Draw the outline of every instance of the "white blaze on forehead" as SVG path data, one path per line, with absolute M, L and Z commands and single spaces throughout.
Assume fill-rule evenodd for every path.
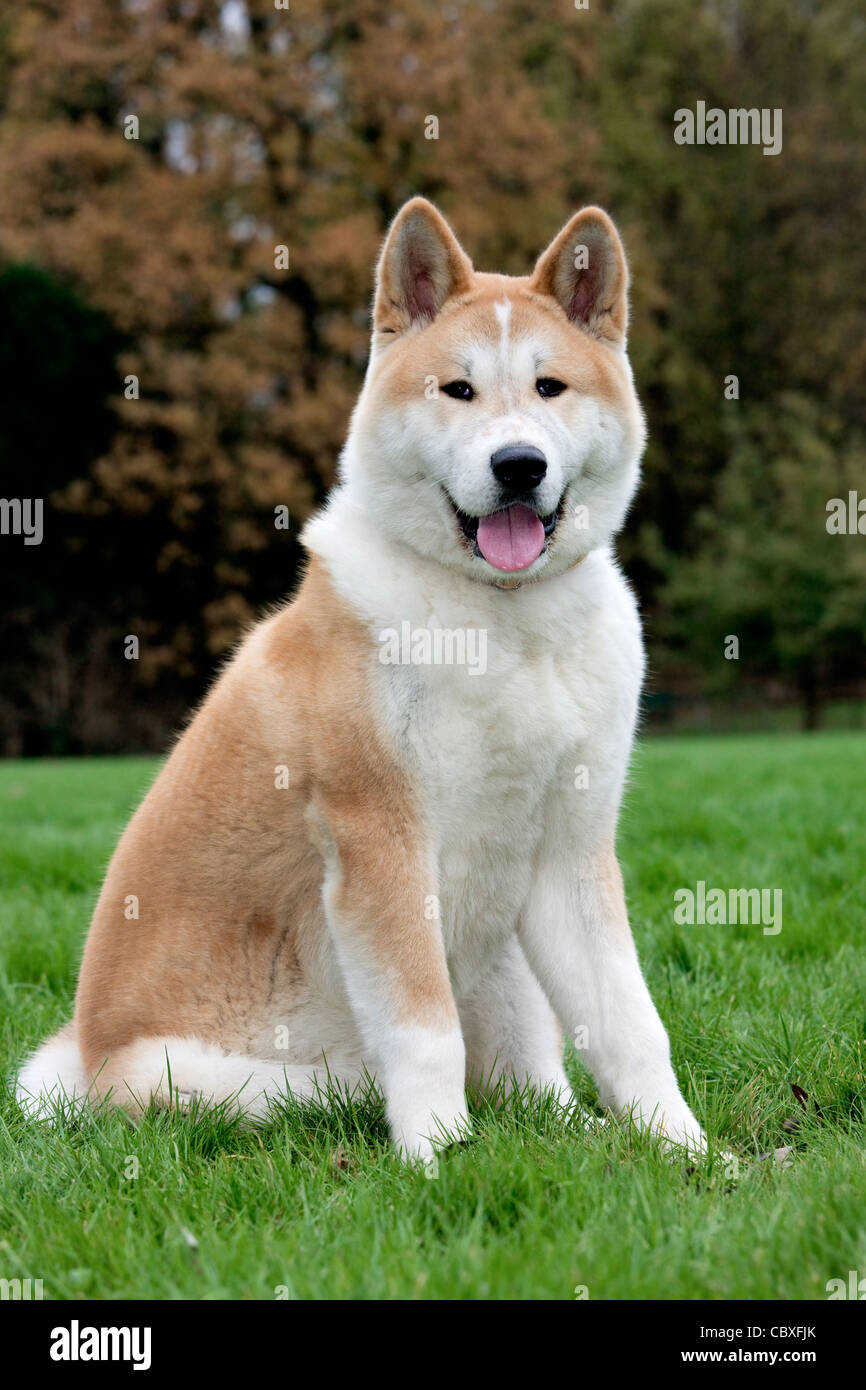
M 463 373 L 484 396 L 488 407 L 497 401 L 500 411 L 515 410 L 528 395 L 534 399 L 534 384 L 543 363 L 550 358 L 552 349 L 543 332 L 521 319 L 515 333 L 511 331 L 513 301 L 505 299 L 490 303 L 488 310 L 493 309 L 497 333 L 489 319 L 476 333 L 468 335 L 460 345 L 456 358 Z
M 509 328 L 511 313 L 511 303 L 507 300 L 495 303 L 494 307 L 497 319 L 500 325 L 501 335 L 501 346 L 504 353 L 507 349 Z
M 512 304 L 507 300 L 494 302 L 494 309 L 500 328 L 500 334 L 497 375 L 499 388 L 507 393 L 505 398 L 509 406 L 513 406 L 514 376 L 511 355 L 512 346 L 509 335 Z

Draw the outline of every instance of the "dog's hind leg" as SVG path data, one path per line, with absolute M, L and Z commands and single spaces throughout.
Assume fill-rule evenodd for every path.
M 478 1090 L 487 1092 L 510 1091 L 528 1086 L 540 1091 L 552 1091 L 566 1108 L 571 1108 L 575 1102 L 564 1068 L 562 1034 L 549 1002 L 529 966 L 515 936 L 509 940 L 499 958 L 467 999 L 458 1004 L 467 1055 L 467 1081 Z

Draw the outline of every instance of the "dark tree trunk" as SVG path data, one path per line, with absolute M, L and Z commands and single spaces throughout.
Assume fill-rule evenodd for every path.
M 814 665 L 810 663 L 801 673 L 800 686 L 803 716 L 803 729 L 810 732 L 819 729 L 823 702 L 822 693 L 817 671 Z

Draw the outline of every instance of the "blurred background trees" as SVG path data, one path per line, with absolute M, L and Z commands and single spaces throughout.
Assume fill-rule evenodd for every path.
M 329 487 L 366 357 L 372 267 L 386 223 L 406 197 L 424 192 L 449 215 L 477 266 L 523 273 L 573 209 L 588 201 L 605 204 L 621 226 L 633 267 L 632 359 L 651 428 L 643 489 L 619 549 L 647 612 L 652 668 L 650 706 L 712 718 L 719 700 L 796 700 L 812 725 L 830 696 L 864 696 L 864 537 L 828 534 L 826 500 L 863 491 L 866 318 L 866 45 L 857 0 L 705 0 L 614 0 L 579 11 L 567 0 L 543 8 L 519 0 L 359 1 L 297 0 L 278 10 L 272 0 L 22 0 L 0 18 L 0 464 L 3 495 L 46 497 L 43 545 L 0 536 L 3 590 L 0 746 L 6 752 L 61 752 L 161 746 L 249 619 L 292 587 L 300 558 L 299 525 Z M 784 149 L 774 158 L 754 146 L 676 146 L 672 113 L 699 100 L 723 107 L 782 108 Z M 124 660 L 125 635 L 140 636 L 140 659 Z M 739 659 L 725 660 L 725 638 L 739 635 Z M 289 529 L 274 527 L 275 507 L 288 507 Z

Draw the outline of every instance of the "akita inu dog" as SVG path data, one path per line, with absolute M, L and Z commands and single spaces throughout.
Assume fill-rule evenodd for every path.
M 275 1097 L 314 1095 L 326 1076 L 350 1085 L 369 1071 L 383 1090 L 393 1142 L 403 1155 L 423 1157 L 467 1128 L 466 1085 L 536 1086 L 573 1105 L 563 1065 L 563 1033 L 579 1037 L 603 1104 L 695 1152 L 706 1144 L 672 1071 L 668 1038 L 641 976 L 613 842 L 644 668 L 637 607 L 610 550 L 634 492 L 646 433 L 626 353 L 627 267 L 617 231 L 603 210 L 584 208 L 557 235 L 528 278 L 476 272 L 441 214 L 416 197 L 394 219 L 378 264 L 370 363 L 329 504 L 303 531 L 310 560 L 297 597 L 251 631 L 203 703 L 124 833 L 107 872 L 83 959 L 73 1021 L 26 1063 L 18 1081 L 21 1102 L 41 1114 L 57 1096 L 107 1098 L 136 1113 L 152 1098 L 163 1103 L 228 1102 L 261 1117 Z M 484 633 L 484 670 L 456 660 L 386 655 L 386 633 Z

